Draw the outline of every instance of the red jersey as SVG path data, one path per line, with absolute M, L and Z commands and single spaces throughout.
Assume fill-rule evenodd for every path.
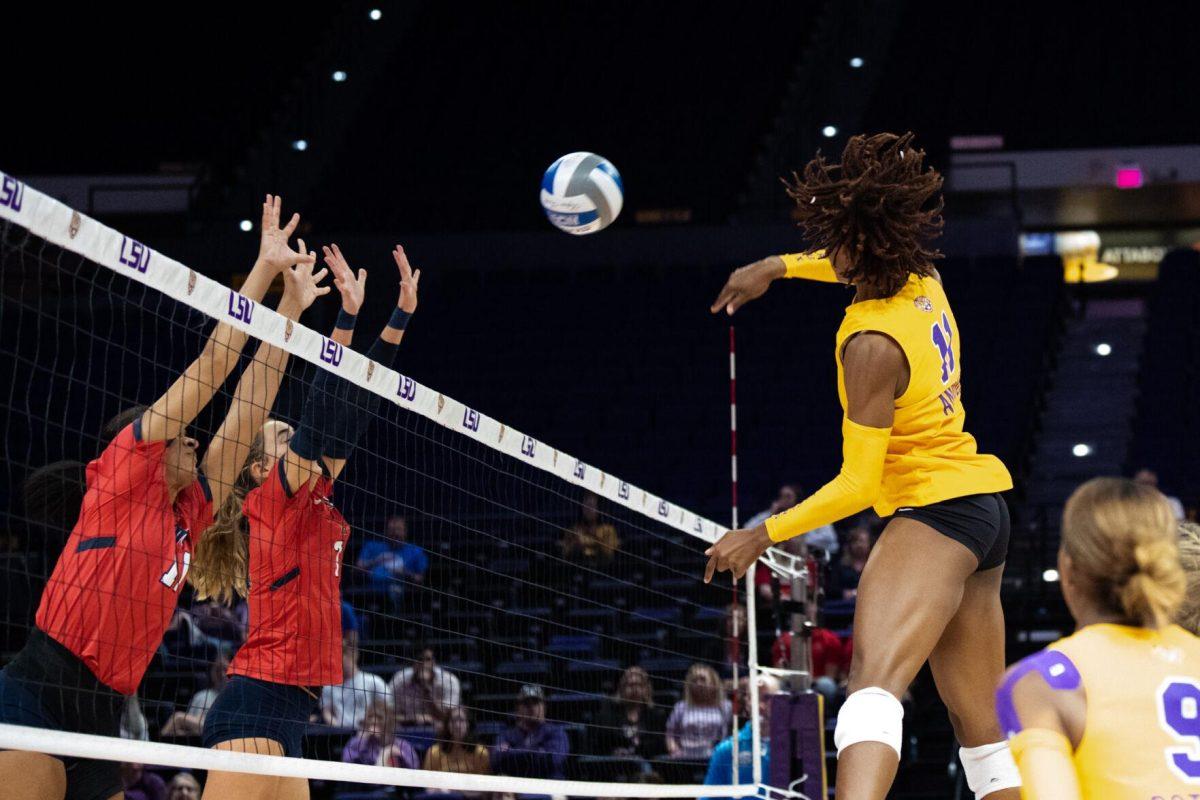
M 336 685 L 343 682 L 340 577 L 342 556 L 349 536 L 349 526 L 331 501 L 332 481 L 324 475 L 299 487 L 293 494 L 287 490 L 282 461 L 263 484 L 249 492 L 243 507 L 249 526 L 249 614 L 248 637 L 232 661 L 229 672 L 271 682 L 301 686 Z
M 35 625 L 78 657 L 104 684 L 125 695 L 134 694 L 171 621 L 189 567 L 195 541 L 212 523 L 212 500 L 202 476 L 171 500 L 164 467 L 166 441 L 141 442 L 140 420 L 123 429 L 98 458 L 86 467 L 86 490 L 78 520 L 43 592 Z
M 831 665 L 836 666 L 838 671 L 849 670 L 849 644 L 843 642 L 838 635 L 827 629 L 814 628 L 812 638 L 813 679 L 826 676 Z M 772 648 L 772 664 L 778 668 L 786 668 L 790 666 L 793 635 L 786 631 L 777 638 Z

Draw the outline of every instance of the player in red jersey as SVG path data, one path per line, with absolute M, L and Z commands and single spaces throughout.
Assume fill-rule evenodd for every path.
M 235 591 L 249 594 L 249 629 L 247 639 L 232 661 L 229 682 L 205 717 L 204 745 L 218 749 L 300 757 L 302 731 L 315 707 L 318 687 L 342 683 L 341 561 L 351 530 L 332 502 L 332 487 L 378 403 L 378 396 L 338 378 L 332 371 L 321 369 L 312 384 L 296 431 L 276 420 L 267 423 L 238 479 L 246 490 L 242 519 L 222 520 L 206 543 L 197 578 L 204 593 L 227 598 Z M 205 791 L 206 800 L 308 798 L 308 785 L 304 779 L 210 771 Z M 324 252 L 344 304 L 326 351 L 335 364 L 351 339 L 366 280 L 365 269 L 354 274 L 336 246 Z M 392 253 L 402 278 L 397 308 L 367 356 L 378 364 L 391 365 L 411 314 L 416 310 L 420 270 L 413 271 L 401 246 Z
M 211 523 L 213 502 L 219 502 L 232 484 L 238 456 L 235 436 L 243 420 L 228 417 L 198 466 L 198 442 L 185 430 L 233 370 L 247 336 L 226 323 L 217 324 L 200 355 L 153 405 L 124 411 L 118 432 L 99 457 L 88 465 L 84 498 L 76 524 L 46 586 L 28 643 L 0 675 L 0 722 L 112 736 L 119 736 L 119 717 L 125 695 L 134 694 L 171 619 L 190 564 L 195 539 Z M 53 800 L 102 800 L 123 795 L 117 763 L 13 751 L 0 753 L 0 784 L 7 796 Z M 298 286 L 313 294 L 315 255 L 292 252 L 287 241 L 299 221 L 298 216 L 279 228 L 279 199 L 268 196 L 263 209 L 260 254 L 242 289 L 242 296 L 257 303 L 280 270 L 288 273 L 286 298 Z M 250 391 L 240 380 L 238 393 Z

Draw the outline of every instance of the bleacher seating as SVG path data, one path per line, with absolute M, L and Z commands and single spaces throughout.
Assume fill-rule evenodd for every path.
M 1162 488 L 1194 507 L 1200 500 L 1200 460 L 1194 452 L 1194 444 L 1200 434 L 1200 278 L 1200 253 L 1188 250 L 1170 252 L 1162 261 L 1148 308 L 1148 323 L 1140 375 L 1138 413 L 1128 469 L 1149 467 L 1157 471 Z

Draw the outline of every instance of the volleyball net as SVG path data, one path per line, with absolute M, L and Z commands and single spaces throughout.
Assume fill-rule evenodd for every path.
M 757 681 L 746 682 L 742 699 L 732 681 L 756 666 L 754 592 L 733 591 L 727 580 L 703 584 L 704 549 L 725 527 L 532 437 L 362 354 L 379 330 L 358 329 L 353 349 L 272 310 L 276 298 L 254 301 L 0 173 L 0 331 L 0 403 L 4 418 L 4 533 L 0 645 L 7 660 L 25 647 L 52 574 L 66 609 L 37 620 L 61 619 L 91 607 L 105 658 L 149 663 L 111 730 L 79 733 L 0 723 L 0 748 L 147 765 L 167 779 L 178 770 L 222 770 L 309 778 L 316 797 L 364 797 L 373 787 L 402 787 L 406 796 L 428 791 L 616 797 L 749 796 L 760 789 L 733 776 L 723 784 L 703 786 L 713 748 L 747 724 L 748 736 L 733 737 L 734 751 L 762 753 Z M 122 439 L 120 412 L 156 401 L 206 347 L 217 323 L 249 335 L 237 361 L 229 374 L 199 375 L 214 397 L 181 434 L 195 438 L 202 464 L 217 432 L 239 403 L 261 402 L 256 419 L 300 426 L 315 395 L 353 407 L 359 434 L 330 498 L 351 532 L 324 551 L 302 537 L 267 543 L 265 529 L 242 518 L 231 530 L 244 537 L 250 593 L 269 581 L 258 607 L 199 599 L 188 574 L 193 554 L 179 504 L 191 485 L 176 498 L 173 544 L 119 526 L 157 524 L 151 498 L 168 462 L 145 467 L 118 489 L 105 469 L 126 469 L 137 441 Z M 239 650 L 248 639 L 290 650 L 309 700 L 297 758 L 203 748 L 207 716 L 237 670 Z M 112 587 L 103 575 L 163 556 L 165 595 L 148 606 L 144 594 Z M 334 604 L 339 619 L 314 629 L 270 608 L 305 590 L 292 602 Z M 250 445 L 266 429 L 242 419 L 222 433 Z M 90 705 L 85 689 L 48 687 L 54 703 Z M 242 713 L 261 720 L 280 708 L 256 698 Z M 273 479 L 248 469 L 238 472 L 251 492 Z M 121 501 L 146 508 L 119 518 L 103 504 Z M 333 570 L 340 599 L 309 575 Z M 254 371 L 262 342 L 283 356 Z M 116 528 L 97 532 L 79 519 L 83 515 Z M 166 628 L 159 641 L 141 642 L 156 624 Z M 337 641 L 317 641 L 314 630 L 337 631 Z M 71 556 L 74 571 L 54 567 Z

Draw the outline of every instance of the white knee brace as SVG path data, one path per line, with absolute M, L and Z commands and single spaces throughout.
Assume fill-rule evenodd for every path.
M 903 707 L 895 696 L 883 689 L 876 687 L 869 687 L 850 694 L 838 714 L 834 736 L 835 745 L 839 755 L 853 744 L 870 741 L 883 743 L 894 749 L 899 757 L 901 751 Z
M 1018 769 L 1007 742 L 1000 742 L 971 748 L 960 748 L 959 752 L 968 786 L 975 796 L 977 800 L 981 800 L 989 794 L 1005 789 L 1021 787 L 1021 781 Z

